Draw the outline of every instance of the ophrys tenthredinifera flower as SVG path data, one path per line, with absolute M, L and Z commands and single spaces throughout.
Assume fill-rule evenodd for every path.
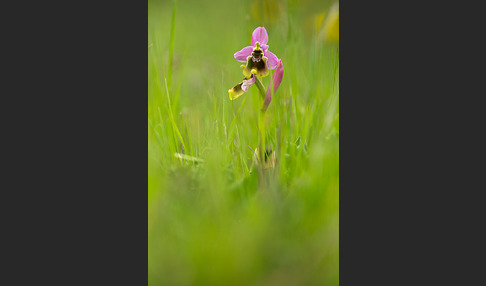
M 229 96 L 231 100 L 236 99 L 248 90 L 248 88 L 256 82 L 264 98 L 265 98 L 265 92 L 258 78 L 269 76 L 269 70 L 273 70 L 279 65 L 281 65 L 281 60 L 278 59 L 277 56 L 269 51 L 268 40 L 268 35 L 266 29 L 263 27 L 258 27 L 252 32 L 251 46 L 248 46 L 239 51 L 234 54 L 234 58 L 238 61 L 242 62 L 246 62 L 246 65 L 242 65 L 245 78 L 241 82 L 231 89 L 229 91 Z M 275 84 L 275 78 L 274 80 L 274 86 L 279 86 Z M 269 102 L 266 102 L 267 107 Z M 282 73 L 283 71 L 283 65 L 282 67 Z

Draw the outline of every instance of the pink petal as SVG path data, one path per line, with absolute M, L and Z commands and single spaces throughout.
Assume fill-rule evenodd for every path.
M 253 50 L 253 48 L 252 46 L 248 46 L 239 51 L 234 54 L 234 57 L 237 61 L 242 62 L 247 62 L 247 58 L 249 55 L 250 57 Z
M 279 60 L 275 71 L 273 74 L 272 78 L 273 86 L 273 92 L 274 94 L 277 90 L 282 80 L 284 71 L 282 62 L 283 61 Z M 264 102 L 264 103 L 262 108 L 264 112 L 268 107 L 271 101 L 272 95 L 272 83 L 270 83 L 269 88 L 268 86 Z
M 257 41 L 262 45 L 263 45 L 267 44 L 268 40 L 268 35 L 266 29 L 263 27 L 258 27 L 253 31 L 252 36 L 251 45 L 254 46 Z
M 250 79 L 245 81 L 242 85 L 241 87 L 244 92 L 247 92 L 250 86 L 252 86 L 255 82 L 255 76 L 253 75 Z
M 268 59 L 268 68 L 272 70 L 276 68 L 279 61 L 279 60 L 276 55 L 267 50 L 268 51 L 264 51 L 264 57 L 265 55 Z

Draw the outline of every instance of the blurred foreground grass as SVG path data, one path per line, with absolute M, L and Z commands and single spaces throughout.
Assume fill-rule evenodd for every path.
M 331 33 L 325 32 L 333 1 L 177 1 L 175 10 L 173 1 L 149 1 L 148 42 L 148 267 L 149 285 L 338 285 L 339 221 L 339 52 L 335 30 Z M 268 135 L 265 140 L 277 155 L 276 169 L 266 171 L 265 180 L 258 178 L 258 172 L 249 173 L 253 152 L 258 143 L 258 113 L 260 102 L 256 87 L 234 101 L 229 100 L 227 90 L 243 79 L 240 63 L 233 59 L 233 53 L 250 44 L 251 33 L 257 26 L 265 26 L 268 32 L 270 50 L 283 60 L 284 78 L 270 105 L 266 115 Z M 263 79 L 264 87 L 268 86 L 270 76 Z M 176 153 L 189 160 L 176 157 Z

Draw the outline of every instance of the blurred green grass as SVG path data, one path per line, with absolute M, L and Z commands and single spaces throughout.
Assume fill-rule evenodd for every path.
M 338 285 L 339 242 L 339 46 L 319 36 L 333 1 L 232 1 L 176 1 L 148 1 L 148 269 L 149 285 Z M 284 78 L 269 107 L 266 117 L 267 143 L 277 153 L 276 169 L 267 171 L 264 181 L 255 172 L 249 173 L 252 157 L 250 148 L 255 149 L 258 143 L 258 113 L 260 102 L 257 87 L 231 102 L 227 91 L 243 78 L 240 63 L 234 60 L 233 53 L 250 44 L 252 30 L 262 25 L 268 30 L 270 50 L 283 60 Z M 176 158 L 175 152 L 202 159 L 198 162 Z M 263 79 L 263 85 L 268 87 L 270 76 Z

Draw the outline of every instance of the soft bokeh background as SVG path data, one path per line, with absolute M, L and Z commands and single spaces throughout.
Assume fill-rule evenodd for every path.
M 149 285 L 338 285 L 339 221 L 339 20 L 336 1 L 254 0 L 224 1 L 149 1 L 148 6 L 148 236 L 148 271 Z M 249 147 L 256 149 L 258 142 L 258 113 L 261 103 L 256 86 L 236 100 L 230 102 L 227 91 L 243 79 L 241 64 L 232 58 L 235 52 L 250 44 L 252 30 L 262 25 L 268 30 L 270 51 L 282 59 L 284 70 L 283 80 L 268 109 L 266 117 L 268 147 L 275 151 L 277 162 L 275 169 L 267 169 L 264 181 L 255 171 L 250 174 L 253 154 Z M 265 87 L 270 83 L 270 76 L 262 80 Z M 176 153 L 191 157 L 177 158 Z

